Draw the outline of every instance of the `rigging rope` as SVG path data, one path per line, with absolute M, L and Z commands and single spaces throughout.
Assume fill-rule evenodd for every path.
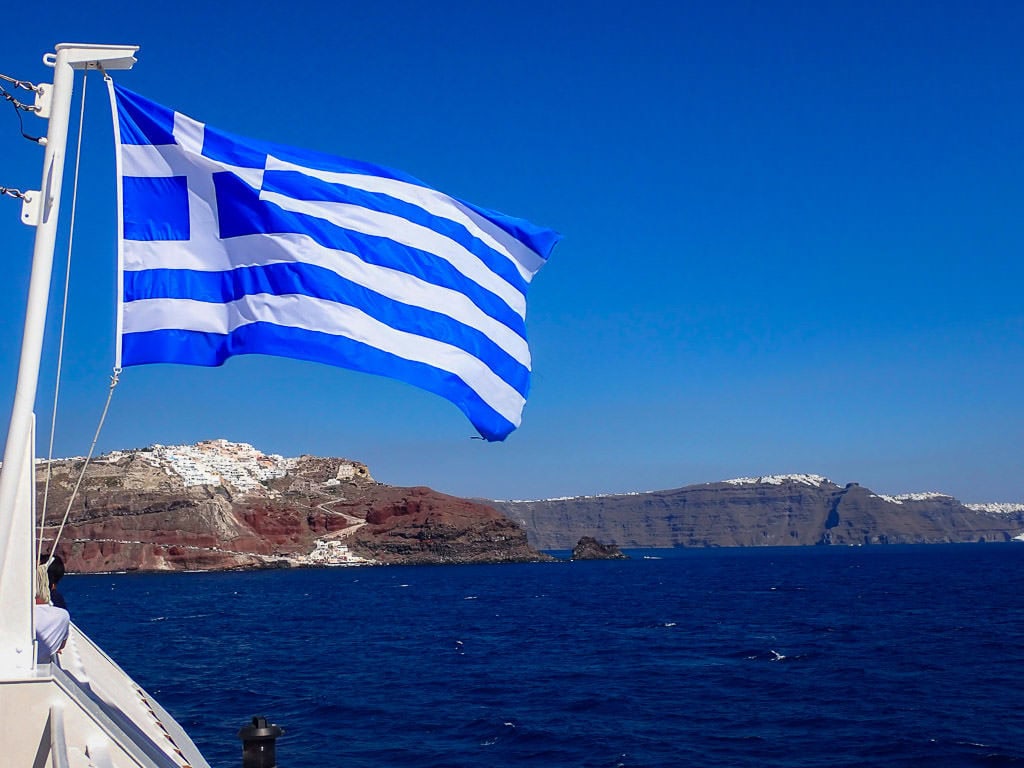
M 76 218 L 81 149 L 83 134 L 87 73 L 83 71 L 83 86 L 76 152 L 65 281 L 57 364 L 47 462 L 47 470 L 39 528 L 38 552 L 42 552 L 44 529 L 52 474 L 54 441 L 56 425 L 57 408 L 59 397 L 65 336 L 73 246 Z M 119 381 L 121 368 L 114 368 L 112 375 L 106 401 L 90 447 L 77 481 L 69 499 L 62 521 L 50 547 L 51 557 L 56 550 L 81 484 L 92 457 L 108 412 L 114 391 Z
M 92 457 L 108 412 L 113 395 L 119 381 L 121 369 L 115 368 L 112 374 L 106 402 L 90 447 L 69 500 L 61 523 L 50 548 L 51 553 L 55 552 L 70 514 L 70 512 Z M 40 533 L 40 542 L 42 542 L 42 527 Z
M 62 372 L 62 365 L 66 334 L 66 325 L 72 257 L 76 216 L 80 161 L 83 131 L 87 81 L 87 73 L 83 71 L 82 84 L 82 92 L 76 149 L 68 245 L 66 262 L 64 288 L 52 409 L 47 460 L 47 467 L 42 506 L 40 515 L 38 552 L 42 551 L 43 534 L 52 474 L 53 450 Z
M 0 73 L 0 79 L 10 83 L 16 88 L 32 91 L 37 93 L 41 92 L 41 87 L 28 81 L 20 80 Z
M 40 110 L 37 106 L 25 104 L 16 98 L 2 86 L 0 86 L 0 96 L 12 104 L 16 110 L 33 112 L 37 112 Z
M 25 199 L 27 193 L 17 189 L 0 186 L 0 196 L 7 196 L 18 199 Z
M 42 141 L 41 137 L 33 136 L 25 132 L 21 111 L 37 113 L 41 110 L 38 106 L 25 104 L 18 100 L 8 91 L 2 86 L 0 86 L 0 97 L 11 103 L 18 118 L 20 131 L 23 137 L 37 143 Z M 13 83 L 16 88 L 20 87 L 37 93 L 41 93 L 41 88 L 25 81 L 20 81 L 1 74 L 0 78 Z

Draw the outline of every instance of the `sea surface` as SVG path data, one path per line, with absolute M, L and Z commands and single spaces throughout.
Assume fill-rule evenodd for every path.
M 287 730 L 276 746 L 279 768 L 369 768 L 731 766 L 1024 766 L 1024 543 L 970 545 L 658 550 L 632 552 L 632 560 L 486 566 L 365 567 L 234 573 L 74 576 L 62 583 L 74 620 L 184 725 L 214 768 L 238 768 L 242 762 L 237 730 L 259 713 Z

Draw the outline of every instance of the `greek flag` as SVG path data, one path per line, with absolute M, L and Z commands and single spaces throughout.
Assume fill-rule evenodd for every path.
M 216 129 L 113 85 L 120 205 L 118 366 L 169 362 L 216 367 L 235 354 L 268 354 L 319 362 L 399 379 L 455 402 L 485 439 L 502 440 L 520 424 L 532 367 L 525 326 L 527 287 L 560 237 L 555 232 L 448 197 L 405 174 L 365 163 L 243 138 Z

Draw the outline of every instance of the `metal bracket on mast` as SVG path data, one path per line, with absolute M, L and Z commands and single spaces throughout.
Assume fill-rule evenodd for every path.
M 41 208 L 39 204 L 41 197 L 40 191 L 26 191 L 22 199 L 21 222 L 29 226 L 38 226 L 41 214 Z
M 35 116 L 45 119 L 49 119 L 51 113 L 52 101 L 52 92 L 53 88 L 52 84 L 46 83 L 38 84 L 35 93 Z M 45 147 L 45 139 L 40 141 Z
M 135 45 L 108 45 L 69 43 L 60 43 L 55 48 L 56 52 L 43 55 L 43 63 L 49 67 L 54 68 L 63 53 L 63 60 L 74 69 L 111 70 L 127 70 L 132 68 L 137 61 L 133 55 L 140 47 Z

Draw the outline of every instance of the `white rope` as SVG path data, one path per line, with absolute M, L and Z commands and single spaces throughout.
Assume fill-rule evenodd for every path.
M 47 460 L 47 468 L 42 507 L 40 513 L 38 552 L 42 553 L 43 534 L 52 475 L 53 457 L 58 404 L 61 381 L 63 354 L 64 350 L 72 257 L 76 216 L 80 161 L 83 131 L 87 81 L 87 73 L 83 70 L 82 92 L 76 151 L 73 187 L 63 300 L 56 372 Z
M 60 526 L 51 546 L 51 552 L 55 551 L 69 517 L 72 506 L 77 496 L 80 487 L 92 457 L 108 412 L 114 391 L 119 381 L 121 368 L 115 368 L 112 374 L 107 399 L 105 404 L 91 444 L 77 481 L 70 497 Z M 42 529 L 39 536 L 42 542 Z

